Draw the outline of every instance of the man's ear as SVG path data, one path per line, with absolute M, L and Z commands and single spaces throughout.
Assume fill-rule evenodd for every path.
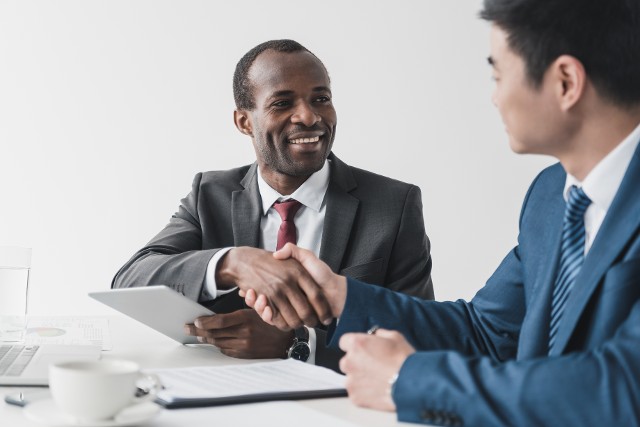
M 237 129 L 242 133 L 246 135 L 253 136 L 253 133 L 251 119 L 249 112 L 247 110 L 237 109 L 234 112 L 234 122 Z
M 575 57 L 568 55 L 562 55 L 555 60 L 550 69 L 551 75 L 555 82 L 557 100 L 562 111 L 569 111 L 583 97 L 587 81 L 587 76 L 583 64 Z

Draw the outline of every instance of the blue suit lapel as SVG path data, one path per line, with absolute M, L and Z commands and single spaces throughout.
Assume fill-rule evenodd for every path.
M 531 299 L 527 304 L 527 314 L 521 332 L 518 353 L 518 359 L 527 359 L 546 355 L 548 351 L 548 343 L 550 316 L 550 302 L 559 258 L 562 224 L 565 207 L 562 191 L 566 175 L 563 171 L 557 182 L 557 188 L 552 189 L 551 199 L 546 206 L 546 210 L 543 215 L 546 221 L 545 227 L 546 231 L 539 234 L 540 240 L 535 243 L 543 249 L 534 263 L 542 266 L 537 271 L 532 288 Z
M 566 305 L 556 339 L 556 345 L 551 355 L 561 354 L 565 349 L 581 315 L 598 285 L 609 268 L 618 258 L 640 224 L 640 197 L 637 197 L 637 189 L 640 184 L 640 145 L 634 155 L 619 189 L 614 199 L 592 246 L 585 260 L 581 271 L 577 278 Z

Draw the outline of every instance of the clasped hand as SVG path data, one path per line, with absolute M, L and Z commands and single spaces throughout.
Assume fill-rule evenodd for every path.
M 290 253 L 278 253 L 278 256 L 264 250 L 247 247 L 231 249 L 224 257 L 216 275 L 216 281 L 222 284 L 238 286 L 242 297 L 249 297 L 247 301 L 251 307 L 257 298 L 251 299 L 250 295 L 260 295 L 259 313 L 265 321 L 283 330 L 289 330 L 301 327 L 302 325 L 315 326 L 320 323 L 329 324 L 334 316 L 325 292 L 320 285 L 327 278 L 322 275 L 315 277 L 312 263 L 304 266 L 304 259 L 293 259 Z M 325 267 L 333 275 L 330 269 L 309 252 L 321 267 Z M 302 250 L 292 245 L 298 252 Z
M 257 311 L 265 322 L 284 330 L 288 329 L 292 322 L 306 314 L 311 315 L 308 311 L 302 312 L 298 311 L 298 306 L 309 310 L 308 303 L 316 310 L 314 314 L 326 325 L 341 314 L 346 298 L 346 278 L 336 274 L 325 263 L 320 260 L 311 252 L 289 243 L 271 256 L 280 263 L 291 263 L 302 270 L 301 276 L 305 279 L 304 283 L 299 283 L 299 290 L 295 285 L 279 288 L 277 284 L 273 287 L 267 284 L 254 282 L 245 287 L 241 286 L 240 295 L 245 297 L 245 303 Z M 306 304 L 297 298 L 304 297 L 300 291 L 301 289 L 310 301 Z M 316 326 L 305 321 L 306 326 Z M 316 307 L 320 307 L 323 312 L 317 311 Z M 293 305 L 294 300 L 297 305 Z
M 301 321 L 312 327 L 319 318 L 326 324 L 333 318 L 341 316 L 346 299 L 346 278 L 333 273 L 329 267 L 312 253 L 289 243 L 282 249 L 272 254 L 264 251 L 253 249 L 246 253 L 244 261 L 252 260 L 251 267 L 235 279 L 247 304 L 255 310 L 265 322 L 284 330 L 299 326 Z M 400 333 L 381 329 L 374 335 L 358 333 L 345 334 L 340 340 L 340 346 L 347 354 L 340 360 L 340 368 L 347 375 L 346 386 L 350 398 L 355 404 L 381 410 L 395 411 L 395 405 L 391 391 L 392 382 L 406 360 L 415 350 Z M 216 334 L 212 333 L 207 341 L 218 345 Z M 238 262 L 233 256 L 229 260 L 230 268 Z M 273 269 L 274 261 L 279 268 Z

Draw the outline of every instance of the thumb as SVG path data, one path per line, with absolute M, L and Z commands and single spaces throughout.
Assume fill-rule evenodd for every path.
M 284 260 L 292 257 L 296 259 L 295 250 L 298 249 L 295 245 L 291 243 L 287 243 L 286 245 L 279 250 L 273 253 L 273 257 L 276 259 L 280 260 Z
M 316 262 L 320 260 L 310 251 L 299 247 L 292 243 L 287 243 L 284 247 L 277 251 L 273 254 L 274 258 L 281 260 L 291 258 L 297 260 L 301 264 L 311 273 L 311 269 L 315 266 Z

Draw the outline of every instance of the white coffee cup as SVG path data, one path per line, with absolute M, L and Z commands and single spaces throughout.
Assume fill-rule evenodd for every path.
M 134 362 L 122 360 L 101 360 L 97 361 L 85 361 L 65 362 L 51 365 L 49 371 L 49 386 L 54 401 L 61 410 L 78 422 L 87 422 L 111 419 L 128 406 L 153 399 L 161 387 L 159 379 L 155 375 L 141 373 L 138 365 Z M 137 385 L 141 380 L 145 380 L 145 384 L 149 384 L 149 392 L 140 397 L 136 397 Z

